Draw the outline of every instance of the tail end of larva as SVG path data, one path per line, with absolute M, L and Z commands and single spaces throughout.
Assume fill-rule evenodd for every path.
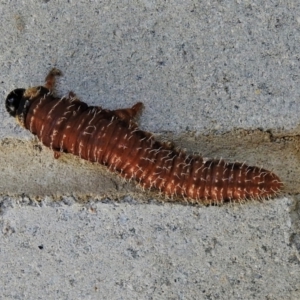
M 236 163 L 231 164 L 219 163 L 214 165 L 215 171 L 212 173 L 220 176 L 217 181 L 218 185 L 224 184 L 221 195 L 215 192 L 212 198 L 219 199 L 223 201 L 238 201 L 250 199 L 259 200 L 273 198 L 279 194 L 283 187 L 283 184 L 277 175 L 270 171 L 258 167 L 248 166 L 244 164 Z M 212 183 L 212 191 L 216 191 L 216 183 Z
M 265 185 L 263 189 L 261 191 L 261 195 L 259 195 L 263 198 L 274 197 L 278 195 L 280 195 L 279 194 L 283 188 L 283 183 L 277 175 L 272 172 L 268 172 L 267 175 L 264 176 L 265 181 Z
M 245 169 L 252 169 L 252 174 L 249 175 L 247 182 L 247 189 L 246 187 L 247 192 L 246 196 L 247 198 L 261 200 L 274 198 L 274 197 L 278 196 L 283 188 L 283 183 L 277 175 L 270 171 L 261 168 L 255 167 L 248 167 Z

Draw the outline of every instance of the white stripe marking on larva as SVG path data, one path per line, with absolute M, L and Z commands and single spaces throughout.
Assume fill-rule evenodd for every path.
M 58 131 L 59 130 L 53 130 L 53 132 L 50 137 L 50 149 L 53 150 L 53 140 L 56 135 L 57 135 Z
M 41 142 L 43 142 L 42 137 L 43 137 L 42 133 L 43 135 L 44 125 L 45 124 L 43 124 L 39 133 L 39 137 L 41 140 Z
M 62 102 L 64 98 L 62 98 L 58 101 L 57 102 L 51 109 L 48 113 L 48 117 L 46 118 L 50 118 L 52 113 L 57 106 Z

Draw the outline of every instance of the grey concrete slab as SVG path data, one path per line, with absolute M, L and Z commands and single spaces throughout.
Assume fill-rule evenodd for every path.
M 114 1 L 107 3 L 79 1 L 64 3 L 60 1 L 11 2 L 1 1 L 2 24 L 1 31 L 1 85 L 3 98 L 12 88 L 40 84 L 48 69 L 55 65 L 64 72 L 60 93 L 72 90 L 90 104 L 100 104 L 108 108 L 127 107 L 138 101 L 144 101 L 146 108 L 142 121 L 142 126 L 153 132 L 167 131 L 180 132 L 188 129 L 204 132 L 215 130 L 226 131 L 236 127 L 249 128 L 294 128 L 298 123 L 299 108 L 298 101 L 298 56 L 299 28 L 299 1 L 290 1 L 286 4 L 278 5 L 263 1 L 246 2 L 224 1 L 207 1 L 203 2 L 185 1 L 164 2 Z M 2 109 L 1 114 L 7 127 L 15 126 Z
M 221 207 L 197 207 L 174 205 L 141 204 L 123 203 L 90 203 L 84 206 L 76 203 L 74 199 L 68 198 L 63 201 L 54 203 L 50 200 L 44 199 L 41 203 L 31 202 L 25 198 L 17 200 L 4 200 L 6 207 L 1 221 L 0 260 L 3 299 L 297 299 L 299 295 L 299 277 L 300 273 L 297 249 L 292 246 L 291 235 L 295 232 L 291 222 L 292 201 L 284 198 L 266 204 L 256 203 L 247 206 Z
M 99 171 L 99 190 L 93 190 L 97 183 L 98 167 L 68 159 L 54 160 L 50 151 L 42 147 L 6 113 L 4 105 L 0 105 L 1 172 L 0 179 L 1 196 L 0 283 L 3 299 L 299 299 L 299 244 L 299 205 L 297 176 L 288 177 L 299 164 L 297 140 L 299 112 L 299 51 L 300 3 L 296 1 L 155 1 L 0 1 L 1 20 L 0 25 L 0 97 L 4 100 L 9 91 L 15 88 L 42 84 L 47 71 L 55 65 L 64 72 L 56 91 L 62 95 L 72 90 L 85 102 L 111 109 L 131 106 L 138 101 L 144 101 L 145 109 L 140 121 L 142 129 L 158 133 L 171 132 L 177 139 L 188 131 L 196 131 L 195 139 L 183 139 L 179 144 L 193 152 L 205 134 L 213 146 L 204 152 L 206 156 L 217 155 L 264 165 L 282 173 L 283 180 L 288 180 L 286 196 L 268 202 L 218 207 L 197 207 L 144 201 L 153 198 L 133 191 L 131 185 L 123 185 L 116 177 Z M 242 135 L 247 135 L 246 131 L 233 137 L 230 149 L 216 142 L 212 134 L 235 133 L 236 127 L 245 130 L 260 129 L 272 135 L 279 134 L 277 153 L 282 149 L 282 156 L 272 156 L 272 147 L 267 151 L 257 139 L 249 140 L 243 149 L 250 149 L 243 158 Z M 284 151 L 290 139 L 296 141 L 289 149 L 294 149 L 291 155 Z M 100 201 L 106 194 L 110 199 L 121 198 L 120 202 Z M 59 197 L 54 197 L 55 189 L 60 190 Z

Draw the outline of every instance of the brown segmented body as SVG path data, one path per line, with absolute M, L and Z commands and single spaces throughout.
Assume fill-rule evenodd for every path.
M 54 84 L 54 76 L 58 74 L 58 70 L 53 69 L 46 78 L 46 87 L 29 88 L 23 92 L 22 99 L 24 106 L 16 115 L 23 126 L 37 136 L 45 146 L 49 147 L 55 151 L 55 157 L 58 157 L 60 152 L 71 153 L 89 161 L 105 165 L 125 178 L 135 180 L 143 187 L 149 189 L 157 189 L 163 194 L 172 198 L 180 197 L 196 203 L 221 203 L 225 201 L 238 201 L 246 199 L 256 199 L 267 198 L 276 194 L 280 189 L 282 184 L 277 176 L 271 172 L 257 167 L 252 167 L 238 163 L 227 163 L 222 160 L 205 160 L 201 156 L 188 155 L 154 139 L 150 133 L 138 129 L 133 120 L 142 107 L 142 103 L 138 103 L 131 108 L 112 111 L 88 105 L 78 100 L 72 92 L 68 97 L 56 98 L 50 91 Z M 7 98 L 7 103 L 10 96 L 13 92 Z

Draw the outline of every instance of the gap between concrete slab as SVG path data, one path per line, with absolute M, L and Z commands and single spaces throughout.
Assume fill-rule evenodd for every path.
M 35 198 L 50 196 L 56 199 L 63 195 L 72 195 L 79 199 L 85 200 L 90 197 L 120 199 L 127 194 L 142 200 L 148 199 L 154 195 L 137 187 L 135 183 L 127 183 L 119 176 L 110 172 L 103 166 L 90 163 L 68 154 L 64 154 L 58 159 L 54 159 L 53 152 L 34 139 L 30 142 L 12 139 L 3 139 L 0 144 L 0 164 L 1 168 L 0 183 L 1 195 L 25 195 Z M 276 173 L 284 183 L 283 193 L 296 194 L 300 192 L 300 157 L 299 148 L 300 136 L 297 132 L 286 134 L 257 130 L 245 130 L 239 129 L 220 135 L 198 135 L 191 133 L 186 133 L 176 136 L 171 133 L 156 135 L 158 139 L 163 140 L 174 141 L 175 146 L 185 150 L 190 153 L 197 153 L 209 158 L 222 158 L 230 162 L 245 162 L 249 165 L 261 166 Z

